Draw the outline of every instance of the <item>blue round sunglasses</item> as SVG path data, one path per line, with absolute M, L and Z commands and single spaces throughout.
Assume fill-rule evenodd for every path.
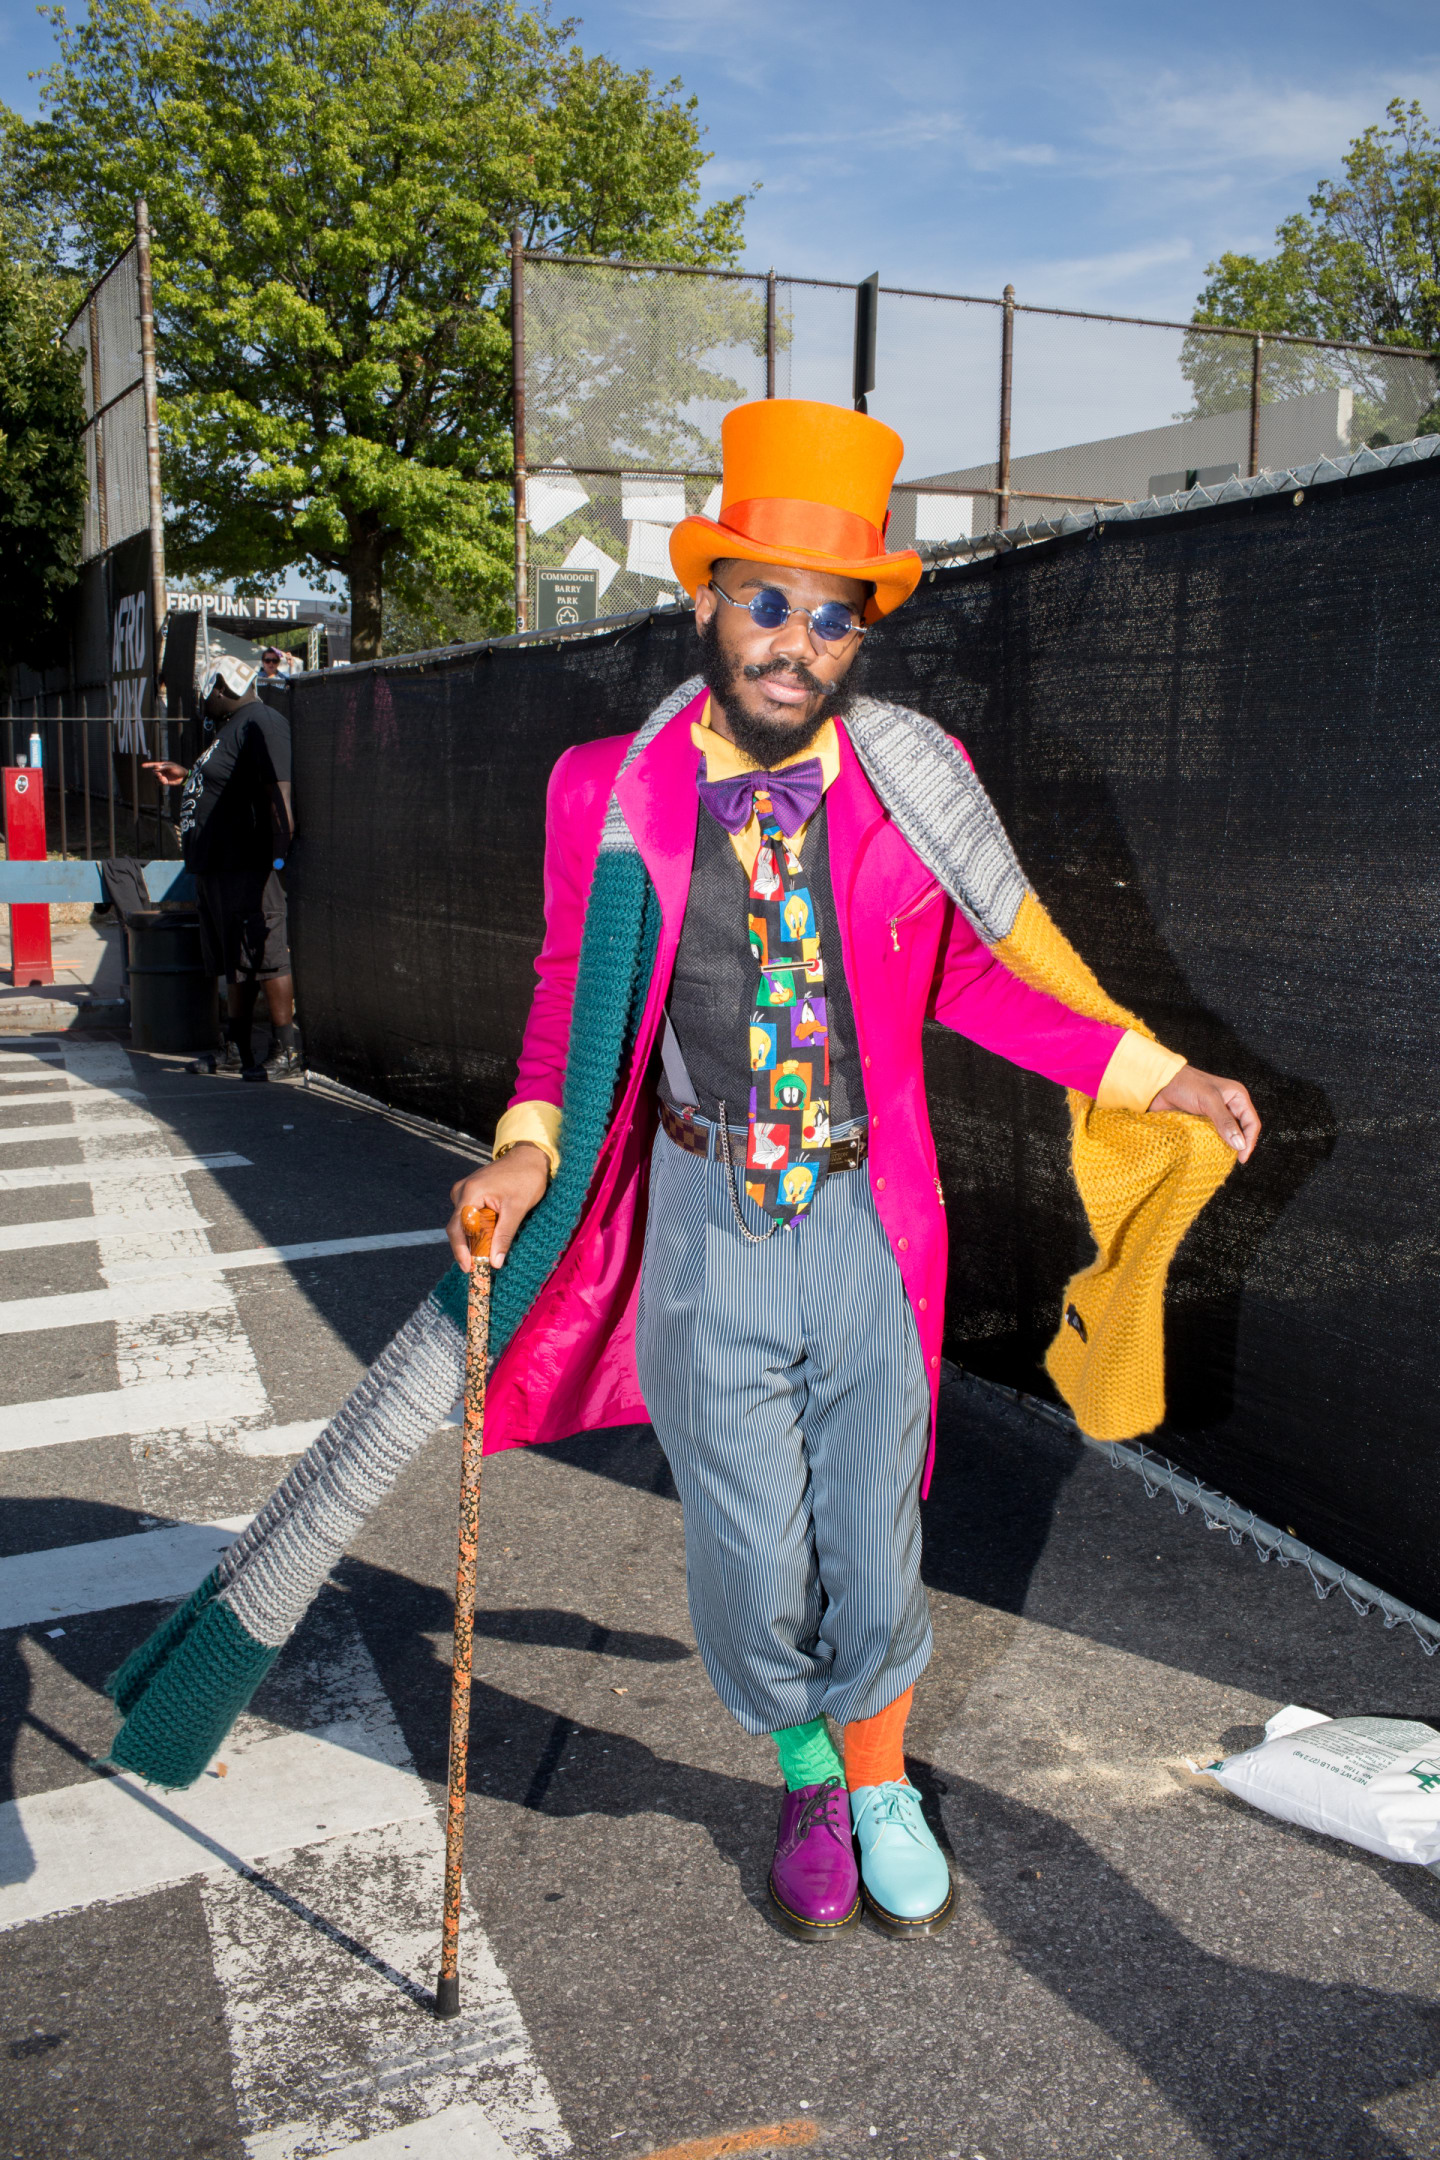
M 812 634 L 824 642 L 836 642 L 852 635 L 864 636 L 868 626 L 858 621 L 850 607 L 838 601 L 825 602 L 815 610 L 791 607 L 785 595 L 776 588 L 765 588 L 747 603 L 734 600 L 712 580 L 712 590 L 729 605 L 747 612 L 758 628 L 767 632 L 778 631 L 793 615 L 803 616 Z

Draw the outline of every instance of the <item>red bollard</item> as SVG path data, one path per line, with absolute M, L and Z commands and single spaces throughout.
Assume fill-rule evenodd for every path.
M 42 770 L 34 768 L 3 767 L 5 844 L 7 857 L 10 862 L 46 860 L 46 829 Z M 15 987 L 53 984 L 55 979 L 52 954 L 49 904 L 27 903 L 10 905 L 12 964 L 11 980 Z

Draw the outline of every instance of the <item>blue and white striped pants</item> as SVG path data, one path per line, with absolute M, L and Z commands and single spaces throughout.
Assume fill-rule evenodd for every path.
M 863 1168 L 828 1177 L 800 1226 L 753 1245 L 736 1228 L 714 1132 L 708 1157 L 682 1150 L 661 1131 L 654 1145 L 638 1323 L 639 1376 L 644 1399 L 675 1479 L 684 1511 L 690 1612 L 706 1670 L 724 1706 L 752 1733 L 775 1732 L 825 1714 L 842 1723 L 876 1714 L 913 1683 L 929 1661 L 932 1638 L 920 1567 L 919 1489 L 929 1433 L 930 1397 L 914 1321 Z M 759 1229 L 767 1219 L 742 1195 L 747 1221 Z

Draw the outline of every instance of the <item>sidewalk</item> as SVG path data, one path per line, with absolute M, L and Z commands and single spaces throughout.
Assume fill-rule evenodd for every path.
M 0 905 L 0 1034 L 65 1031 L 76 1027 L 124 1024 L 120 927 L 111 919 L 95 924 L 89 905 L 70 904 L 51 907 L 51 931 L 55 981 L 49 986 L 15 986 L 11 979 L 10 909 Z

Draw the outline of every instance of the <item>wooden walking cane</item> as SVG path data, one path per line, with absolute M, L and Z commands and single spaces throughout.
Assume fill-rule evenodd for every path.
M 467 1207 L 461 1218 L 472 1258 L 468 1301 L 458 1549 L 454 1616 L 444 1896 L 440 1966 L 434 2013 L 441 2019 L 457 2016 L 460 2008 L 458 1958 L 470 1716 L 474 1616 L 477 1572 L 478 1522 L 487 1373 L 491 1285 L 490 1241 L 498 1219 L 494 1210 Z

